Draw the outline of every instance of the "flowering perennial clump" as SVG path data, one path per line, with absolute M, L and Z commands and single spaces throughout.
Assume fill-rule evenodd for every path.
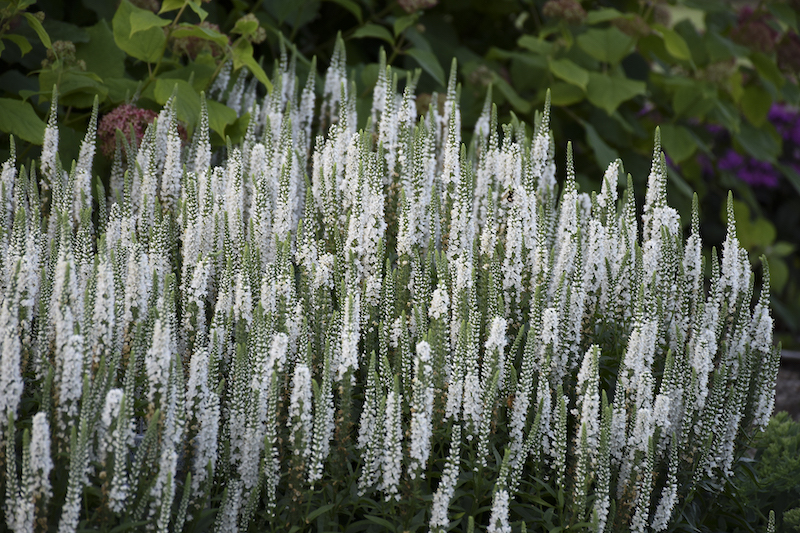
M 302 92 L 286 60 L 280 64 L 270 95 L 257 100 L 253 85 L 236 97 L 253 116 L 243 143 L 212 154 L 205 105 L 190 146 L 181 145 L 172 100 L 143 134 L 131 157 L 118 157 L 102 197 L 89 187 L 95 138 L 91 125 L 76 166 L 59 160 L 57 123 L 50 117 L 40 166 L 17 169 L 15 155 L 2 167 L 0 253 L 2 363 L 0 397 L 5 526 L 21 533 L 49 520 L 63 533 L 98 524 L 145 524 L 160 531 L 213 527 L 225 531 L 364 522 L 364 528 L 402 522 L 404 529 L 441 531 L 459 522 L 499 531 L 517 530 L 519 522 L 548 516 L 595 531 L 662 531 L 694 493 L 729 477 L 744 440 L 766 424 L 772 410 L 779 351 L 773 345 L 766 264 L 759 297 L 731 215 L 721 258 L 712 253 L 707 284 L 696 208 L 687 240 L 677 212 L 666 203 L 666 164 L 657 139 L 640 224 L 631 185 L 618 197 L 621 162 L 609 164 L 599 192 L 590 195 L 577 189 L 569 145 L 564 183 L 558 184 L 547 104 L 532 134 L 518 121 L 498 129 L 496 113 L 488 101 L 471 145 L 463 146 L 454 68 L 443 106 L 417 116 L 414 92 L 419 73 L 410 75 L 401 94 L 397 75 L 383 63 L 367 127 L 357 131 L 356 92 L 346 75 L 341 43 L 326 77 L 323 100 L 316 104 L 313 72 Z M 516 514 L 518 503 L 540 511 Z

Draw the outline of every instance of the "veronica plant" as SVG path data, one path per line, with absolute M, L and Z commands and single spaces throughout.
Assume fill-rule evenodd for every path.
M 459 526 L 497 531 L 560 526 L 596 531 L 660 531 L 675 528 L 696 494 L 720 490 L 751 435 L 766 426 L 772 410 L 779 351 L 773 345 L 766 264 L 759 297 L 731 212 L 723 254 L 710 256 L 710 280 L 705 279 L 697 209 L 685 240 L 680 217 L 666 200 L 667 173 L 658 133 L 641 220 L 630 184 L 620 199 L 621 161 L 610 163 L 598 193 L 579 192 L 569 144 L 563 183 L 558 185 L 547 105 L 531 135 L 519 121 L 500 128 L 489 100 L 470 147 L 463 146 L 454 64 L 444 106 L 416 115 L 413 73 L 401 94 L 397 75 L 383 63 L 368 126 L 358 132 L 354 86 L 347 78 L 341 40 L 326 78 L 321 104 L 315 101 L 313 74 L 302 91 L 287 60 L 279 65 L 266 99 L 244 94 L 252 119 L 242 143 L 212 154 L 205 103 L 191 144 L 181 145 L 173 98 L 146 130 L 138 147 L 118 134 L 115 175 L 101 179 L 105 187 L 90 187 L 95 135 L 86 135 L 81 160 L 68 166 L 58 156 L 57 105 L 53 103 L 41 164 L 19 169 L 13 156 L 3 167 L 0 240 L 2 368 L 0 395 L 5 525 L 15 531 L 146 525 L 157 531 L 335 529 L 440 531 Z

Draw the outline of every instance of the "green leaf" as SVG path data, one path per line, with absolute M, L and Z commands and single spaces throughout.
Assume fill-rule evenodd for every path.
M 782 173 L 792 185 L 795 189 L 798 195 L 800 192 L 800 174 L 795 169 L 788 165 L 779 164 L 775 165 L 780 169 Z
M 750 55 L 750 59 L 761 77 L 773 84 L 776 88 L 780 89 L 784 84 L 786 79 L 777 66 L 776 62 L 768 56 L 759 52 L 756 52 Z
M 512 86 L 496 73 L 493 73 L 493 84 L 498 90 L 511 104 L 514 109 L 524 114 L 530 113 L 531 108 L 531 104 L 520 96 Z
M 199 0 L 190 0 L 188 5 L 193 12 L 200 18 L 201 22 L 205 20 L 209 13 L 203 9 L 200 4 Z
M 771 135 L 765 130 L 756 128 L 747 122 L 742 122 L 740 126 L 739 132 L 734 134 L 734 139 L 753 157 L 760 160 L 775 163 L 776 158 L 780 155 L 781 149 L 780 142 Z
M 200 113 L 200 98 L 198 93 L 187 81 L 176 79 L 157 79 L 154 89 L 154 95 L 158 104 L 165 105 L 176 88 L 176 95 L 174 104 L 178 119 L 192 127 L 195 125 Z
M 1 56 L 5 48 L 5 46 L 2 42 L 2 40 L 0 40 L 0 54 Z
M 660 126 L 661 138 L 665 152 L 671 159 L 677 163 L 685 160 L 695 153 L 697 148 L 697 144 L 694 138 L 688 129 L 683 126 L 672 124 L 663 124 Z
M 45 123 L 39 117 L 30 103 L 24 101 L 7 98 L 0 98 L 0 116 L 3 118 L 0 121 L 0 130 L 37 145 L 43 144 L 43 135 L 45 127 Z
M 310 513 L 305 519 L 306 523 L 310 523 L 314 521 L 319 516 L 334 508 L 336 504 L 326 504 L 316 509 Z
M 444 71 L 435 55 L 431 52 L 419 49 L 420 48 L 412 48 L 404 52 L 411 57 L 429 74 L 434 78 L 434 80 L 442 86 L 446 86 L 445 76 Z
M 789 278 L 789 270 L 785 261 L 776 257 L 771 257 L 769 262 L 770 270 L 770 283 L 773 293 L 781 293 Z
M 623 33 L 614 26 L 603 29 L 590 29 L 577 37 L 577 42 L 581 49 L 594 58 L 600 61 L 606 62 L 614 65 L 620 62 L 632 49 L 635 39 Z
M 130 18 L 130 35 L 132 37 L 136 33 L 154 28 L 158 28 L 166 26 L 170 24 L 170 21 L 157 16 L 149 10 L 142 10 L 131 13 Z
M 241 39 L 233 50 L 234 69 L 238 69 L 243 66 L 246 66 L 254 76 L 266 86 L 270 93 L 273 87 L 264 70 L 255 60 L 253 56 L 253 48 L 251 43 L 243 39 Z
M 224 47 L 229 43 L 227 36 L 215 30 L 197 25 L 186 24 L 180 26 L 172 32 L 171 36 L 176 38 L 189 37 L 196 37 L 205 40 L 211 41 Z
M 407 15 L 399 18 L 394 21 L 393 28 L 395 37 L 399 36 L 406 29 L 414 24 L 417 20 L 418 16 L 415 14 L 411 15 Z
M 206 101 L 208 112 L 209 124 L 210 130 L 217 132 L 224 140 L 225 131 L 226 127 L 234 123 L 237 118 L 236 112 L 223 104 L 210 99 Z
M 372 23 L 368 23 L 358 28 L 352 35 L 352 38 L 358 39 L 359 38 L 377 38 L 385 41 L 394 46 L 394 38 L 390 32 L 385 27 Z
M 170 11 L 174 11 L 179 9 L 184 6 L 185 0 L 164 0 L 158 14 L 162 14 Z
M 786 4 L 781 4 L 774 2 L 770 2 L 766 4 L 770 11 L 776 18 L 790 27 L 796 32 L 798 31 L 798 23 L 796 7 Z
M 553 51 L 553 44 L 530 35 L 524 35 L 518 39 L 517 44 L 521 47 L 541 55 L 551 55 Z
M 259 26 L 259 22 L 256 20 L 246 19 L 242 18 L 237 21 L 234 27 L 231 32 L 236 34 L 240 34 L 245 37 L 253 35 L 257 30 Z
M 103 78 L 122 78 L 125 73 L 125 62 L 126 54 L 117 45 L 107 21 L 101 20 L 96 24 L 85 29 L 90 37 L 89 42 L 76 44 L 76 58 L 85 62 L 88 71 L 95 72 Z
M 357 20 L 359 24 L 363 24 L 363 16 L 361 8 L 355 1 L 351 0 L 327 0 L 339 5 L 353 14 Z
M 593 150 L 598 165 L 601 169 L 605 169 L 609 163 L 619 158 L 618 152 L 604 141 L 594 126 L 587 122 L 583 121 L 581 122 L 586 132 L 586 141 Z
M 660 25 L 656 25 L 655 28 L 661 33 L 666 49 L 670 55 L 677 59 L 685 61 L 691 61 L 691 52 L 684 38 L 675 31 Z
M 587 15 L 585 21 L 586 25 L 593 25 L 624 17 L 625 15 L 621 12 L 613 8 L 601 8 L 590 11 Z
M 82 72 L 74 70 L 59 72 L 49 69 L 41 71 L 39 78 L 40 92 L 45 95 L 50 95 L 53 85 L 58 85 L 59 103 L 63 105 L 84 108 L 92 106 L 95 95 L 99 96 L 100 102 L 104 101 L 109 91 L 102 83 L 102 79 L 92 72 Z
M 634 97 L 645 93 L 646 86 L 644 82 L 632 80 L 620 77 L 614 77 L 604 74 L 589 72 L 590 79 L 587 89 L 587 97 L 592 104 L 603 109 L 610 115 L 618 108 L 621 103 Z
M 37 34 L 41 41 L 47 49 L 52 48 L 51 40 L 48 34 L 37 17 L 27 12 L 22 14 L 27 20 L 29 25 Z
M 682 116 L 702 118 L 714 107 L 716 96 L 716 90 L 694 84 L 679 87 L 674 93 L 672 101 L 674 113 L 678 116 Z
M 568 106 L 583 101 L 586 96 L 585 91 L 575 85 L 565 82 L 557 81 L 550 87 L 551 91 L 551 104 L 555 106 Z
M 166 43 L 166 37 L 162 29 L 158 27 L 152 27 L 146 30 L 138 32 L 135 38 L 131 38 L 131 17 L 133 13 L 144 11 L 154 16 L 151 12 L 135 7 L 127 0 L 122 0 L 112 21 L 114 39 L 118 47 L 134 58 L 151 63 L 157 62 L 162 56 Z
M 103 83 L 108 90 L 108 98 L 112 103 L 116 103 L 129 100 L 136 92 L 139 82 L 126 78 L 106 78 Z
M 32 50 L 32 46 L 29 41 L 29 40 L 20 35 L 14 34 L 7 34 L 2 36 L 2 38 L 7 39 L 13 42 L 20 48 L 21 54 L 23 56 Z
M 390 522 L 386 519 L 371 515 L 366 515 L 365 518 L 370 521 L 383 527 L 387 531 L 396 531 L 395 525 Z
M 586 91 L 589 80 L 589 72 L 568 59 L 551 59 L 548 64 L 553 75 Z
M 742 110 L 746 118 L 756 127 L 760 127 L 766 122 L 767 116 L 772 104 L 772 98 L 769 92 L 759 85 L 749 85 L 744 91 L 741 101 Z

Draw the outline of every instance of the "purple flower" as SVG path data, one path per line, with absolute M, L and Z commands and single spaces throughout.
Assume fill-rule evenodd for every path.
M 727 170 L 734 171 L 738 169 L 743 165 L 744 161 L 744 157 L 731 148 L 727 150 L 725 154 L 719 159 L 718 166 L 721 170 Z

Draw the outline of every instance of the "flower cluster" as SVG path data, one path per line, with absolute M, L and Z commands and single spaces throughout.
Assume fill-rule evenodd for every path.
M 246 82 L 219 91 L 247 105 L 252 119 L 242 144 L 212 155 L 205 102 L 189 149 L 181 148 L 173 100 L 128 148 L 132 154 L 104 197 L 92 198 L 87 182 L 94 136 L 93 122 L 76 166 L 59 161 L 57 123 L 49 120 L 41 171 L 48 186 L 46 198 L 31 168 L 17 171 L 14 157 L 3 168 L 0 244 L 1 433 L 7 449 L 5 525 L 24 532 L 59 509 L 59 530 L 146 522 L 161 532 L 214 520 L 219 531 L 305 528 L 308 524 L 362 519 L 365 503 L 385 506 L 385 517 L 439 532 L 455 526 L 465 508 L 479 509 L 466 522 L 504 533 L 534 514 L 517 514 L 518 501 L 548 506 L 570 523 L 591 523 L 591 531 L 660 531 L 671 527 L 676 507 L 727 478 L 747 436 L 765 425 L 772 409 L 779 352 L 773 345 L 767 268 L 759 295 L 730 210 L 728 236 L 705 284 L 697 206 L 687 240 L 676 210 L 666 204 L 666 161 L 657 135 L 641 220 L 631 184 L 619 197 L 620 161 L 608 165 L 599 195 L 579 191 L 569 144 L 564 181 L 558 184 L 548 103 L 533 134 L 519 121 L 498 129 L 496 110 L 488 104 L 470 147 L 463 145 L 454 67 L 443 104 L 417 116 L 414 95 L 418 75 L 411 72 L 401 93 L 397 75 L 383 62 L 367 131 L 357 131 L 356 92 L 344 73 L 344 45 L 339 40 L 317 120 L 313 71 L 301 92 L 286 59 L 279 65 L 273 91 L 262 100 Z M 152 116 L 129 106 L 100 123 L 102 135 Z
M 749 155 L 742 154 L 730 146 L 730 138 L 728 132 L 719 126 L 705 126 L 714 137 L 715 145 L 722 147 L 722 151 L 718 154 L 717 169 L 729 172 L 751 186 L 757 188 L 774 189 L 780 185 L 782 172 L 775 164 L 768 161 L 759 160 Z M 772 105 L 768 113 L 767 118 L 783 139 L 783 152 L 778 161 L 785 165 L 800 173 L 800 111 L 782 104 L 777 103 Z M 711 177 L 715 171 L 707 157 L 701 156 L 700 161 L 705 173 Z
M 131 104 L 122 104 L 104 116 L 98 125 L 97 132 L 102 152 L 108 157 L 114 154 L 116 147 L 116 131 L 120 129 L 130 144 L 138 147 L 144 135 L 146 128 L 159 115 L 151 110 L 139 108 Z

